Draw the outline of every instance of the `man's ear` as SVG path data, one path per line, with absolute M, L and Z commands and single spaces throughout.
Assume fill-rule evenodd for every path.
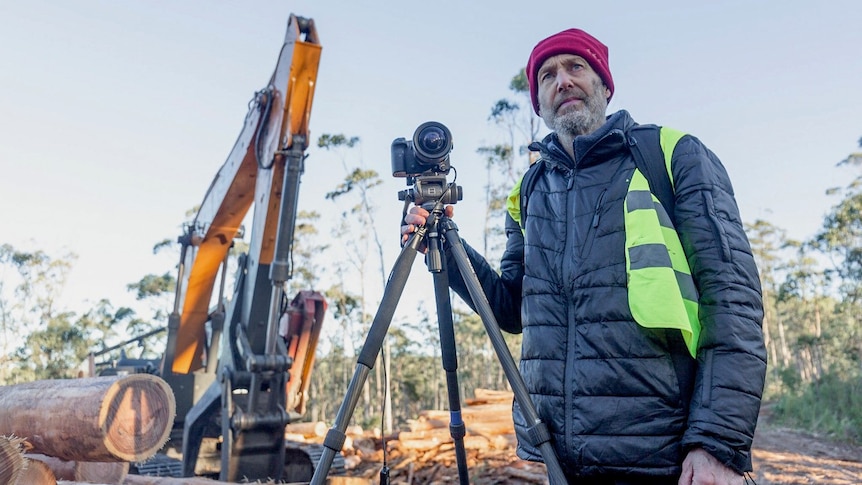
M 611 93 L 609 88 L 605 85 L 603 85 L 603 87 L 605 91 L 605 95 L 606 101 L 611 95 Z

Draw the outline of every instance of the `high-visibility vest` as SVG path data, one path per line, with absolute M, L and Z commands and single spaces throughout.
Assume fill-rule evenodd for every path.
M 671 328 L 680 330 L 684 341 L 691 355 L 695 358 L 700 330 L 698 294 L 687 259 L 672 221 L 663 205 L 650 189 L 650 184 L 640 169 L 636 168 L 632 176 L 624 202 L 625 248 L 629 308 L 636 322 L 646 328 Z M 685 134 L 672 129 L 661 127 L 659 137 L 664 167 L 672 189 L 673 181 L 671 162 L 673 151 L 677 143 Z M 521 223 L 522 179 L 514 187 L 507 200 L 507 209 L 515 221 Z M 639 159 L 644 156 L 637 150 L 633 150 L 637 167 L 642 167 L 646 164 L 656 164 L 657 160 Z

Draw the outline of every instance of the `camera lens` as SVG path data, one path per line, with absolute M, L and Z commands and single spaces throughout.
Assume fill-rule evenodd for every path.
M 414 135 L 414 146 L 417 156 L 422 162 L 430 164 L 436 164 L 444 160 L 448 155 L 452 148 L 451 134 L 445 126 L 436 122 L 426 122 L 418 127 Z
M 438 127 L 429 127 L 420 133 L 417 145 L 425 152 L 432 153 L 436 153 L 445 148 L 447 140 L 442 130 Z

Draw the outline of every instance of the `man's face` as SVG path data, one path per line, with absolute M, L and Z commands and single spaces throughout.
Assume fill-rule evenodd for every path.
M 604 123 L 609 91 L 600 78 L 584 58 L 572 54 L 560 54 L 547 59 L 538 70 L 536 78 L 540 115 L 548 127 L 558 133 L 576 136 L 591 133 L 597 129 Z

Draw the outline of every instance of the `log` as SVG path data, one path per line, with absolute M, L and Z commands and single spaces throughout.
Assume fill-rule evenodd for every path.
M 469 406 L 488 403 L 504 403 L 509 405 L 513 402 L 514 394 L 512 391 L 504 391 L 478 388 L 474 390 L 474 398 L 465 399 L 465 404 Z
M 113 461 L 140 462 L 152 457 L 166 441 L 172 428 L 176 410 L 175 398 L 170 388 L 164 380 L 148 374 L 59 380 L 47 380 L 0 387 L 0 435 L 24 436 L 32 446 L 32 452 L 56 457 L 69 461 Z
M 510 405 L 487 404 L 478 406 L 467 407 L 462 410 L 462 417 L 467 429 L 467 434 L 477 434 L 487 436 L 491 436 L 514 433 L 514 427 Z M 410 422 L 409 427 L 412 432 L 420 433 L 443 429 L 448 430 L 449 424 L 448 415 L 443 416 L 444 411 L 423 411 L 419 419 Z
M 297 423 L 291 423 L 287 425 L 285 429 L 286 433 L 299 434 L 307 438 L 322 437 L 326 435 L 328 428 L 324 422 L 299 422 Z
M 133 475 L 128 475 L 122 485 L 236 485 L 233 483 L 223 482 L 200 477 L 184 478 L 157 477 Z M 343 477 L 327 477 L 327 485 L 371 485 L 371 481 L 363 478 Z M 57 485 L 79 485 L 72 483 L 64 482 Z M 256 483 L 274 483 L 272 482 L 253 482 Z
M 130 466 L 128 462 L 98 462 L 68 461 L 46 455 L 36 454 L 24 454 L 28 460 L 37 460 L 47 465 L 52 471 L 58 480 L 63 480 L 103 484 L 121 484 L 128 473 Z
M 136 475 L 128 475 L 122 485 L 234 485 L 227 482 L 218 481 L 200 477 L 182 478 L 160 477 Z
M 28 461 L 26 467 L 13 485 L 57 485 L 57 480 L 50 468 L 42 462 L 33 460 L 35 461 Z
M 23 472 L 26 465 L 26 461 L 23 456 L 23 439 L 4 436 L 0 436 L 0 484 L 8 484 L 17 482 L 18 478 Z

